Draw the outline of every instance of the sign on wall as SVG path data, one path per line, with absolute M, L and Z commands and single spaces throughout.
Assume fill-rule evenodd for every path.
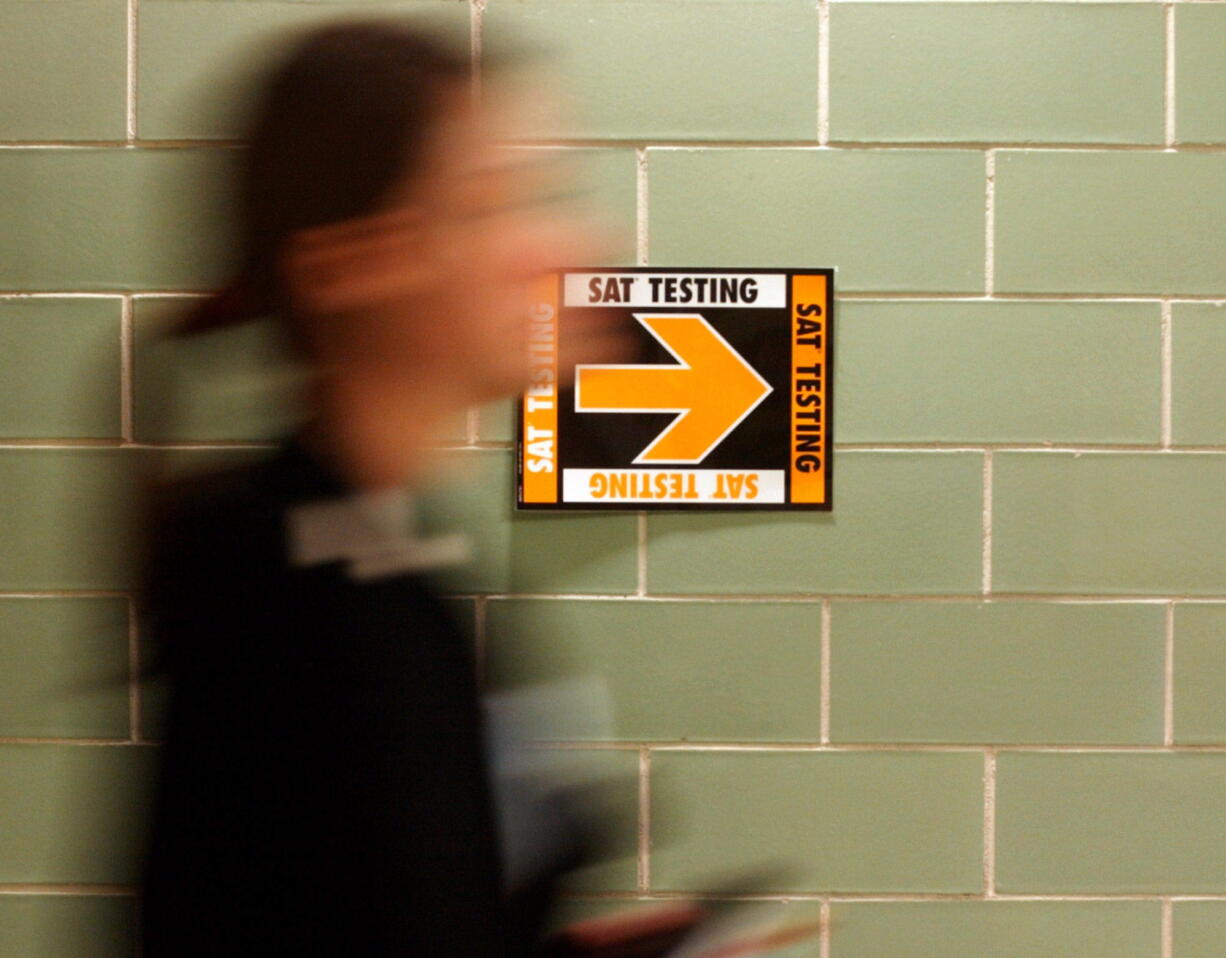
M 517 473 L 519 509 L 831 509 L 833 270 L 628 268 L 564 270 L 541 279 L 534 290 L 529 338 L 533 367 L 531 382 L 519 405 Z M 618 311 L 632 332 L 638 354 L 619 363 L 560 367 L 569 335 L 579 335 L 584 311 Z

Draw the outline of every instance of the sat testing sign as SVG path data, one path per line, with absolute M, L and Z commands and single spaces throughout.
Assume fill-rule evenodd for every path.
M 830 509 L 832 505 L 831 421 L 832 395 L 833 270 L 672 269 L 642 267 L 569 270 L 544 276 L 533 289 L 529 339 L 532 361 L 531 382 L 519 405 L 517 473 L 519 509 Z M 579 335 L 584 311 L 619 311 L 637 343 L 637 355 L 618 363 L 561 367 L 569 335 Z

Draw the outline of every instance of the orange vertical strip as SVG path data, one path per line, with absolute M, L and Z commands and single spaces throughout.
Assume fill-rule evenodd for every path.
M 826 500 L 826 479 L 829 453 L 828 394 L 829 371 L 827 361 L 829 304 L 827 277 L 820 275 L 795 275 L 792 282 L 791 323 L 792 332 L 790 490 L 790 501 L 796 503 L 823 504 Z
M 557 424 L 558 420 L 558 274 L 548 274 L 535 282 L 531 291 L 529 327 L 529 347 L 531 359 L 531 381 L 522 399 L 523 412 L 520 445 L 523 498 L 524 503 L 556 503 L 558 498 Z

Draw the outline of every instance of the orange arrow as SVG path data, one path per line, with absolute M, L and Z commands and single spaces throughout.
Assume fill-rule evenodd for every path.
M 575 406 L 576 412 L 662 413 L 676 411 L 679 415 L 635 458 L 634 463 L 697 463 L 702 461 L 773 389 L 700 314 L 638 314 L 634 318 L 678 360 L 678 365 L 583 365 L 576 367 Z

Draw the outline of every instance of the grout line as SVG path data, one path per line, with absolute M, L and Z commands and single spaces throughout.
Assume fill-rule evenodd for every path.
M 640 892 L 650 892 L 650 781 L 651 753 L 649 747 L 640 747 L 638 751 L 639 761 L 639 815 L 637 869 L 637 887 Z
M 1029 302 L 1052 303 L 1058 302 L 1113 303 L 1202 303 L 1225 305 L 1226 301 L 1220 295 L 1204 294 L 1180 294 L 1105 292 L 997 292 L 989 296 L 979 293 L 957 292 L 883 291 L 845 291 L 838 292 L 837 300 L 873 301 L 886 302 L 895 301 L 918 302 Z
M 1161 897 L 1161 958 L 1173 958 L 1174 952 L 1173 917 L 1173 901 L 1171 897 Z
M 648 181 L 648 158 L 646 149 L 639 147 L 636 151 L 636 262 L 639 266 L 648 264 L 649 248 L 648 216 L 649 212 Z M 643 510 L 636 514 L 636 596 L 645 596 L 647 592 L 647 545 L 648 533 L 647 512 Z
M 129 150 L 135 148 L 154 150 L 214 149 L 225 150 L 245 148 L 247 144 L 240 140 L 220 138 L 192 138 L 170 139 L 131 137 L 126 136 L 120 139 L 74 140 L 0 140 L 0 150 L 57 150 L 61 151 L 86 150 Z
M 467 436 L 459 442 L 442 440 L 429 447 L 432 451 L 445 451 L 472 452 L 494 450 L 513 450 L 517 447 L 515 440 L 499 440 L 483 441 L 479 439 L 469 440 Z M 468 428 L 467 421 L 466 419 L 465 429 L 466 435 Z
M 1169 447 L 1154 443 L 1076 444 L 1048 443 L 971 443 L 939 442 L 922 442 L 834 443 L 837 451 L 880 453 L 906 452 L 961 453 L 1024 452 L 1042 454 L 1102 455 L 1146 453 L 1168 453 L 1172 455 L 1218 455 L 1226 452 L 1226 445 L 1184 445 Z M 263 441 L 233 440 L 211 440 L 129 441 L 119 438 L 101 439 L 83 438 L 37 438 L 23 439 L 7 438 L 0 441 L 0 449 L 91 449 L 124 448 L 159 450 L 215 450 L 276 449 L 275 443 Z M 453 442 L 440 442 L 430 448 L 437 450 L 459 452 L 503 451 L 515 448 L 512 441 L 472 441 L 463 439 Z
M 636 751 L 647 746 L 654 751 L 698 753 L 704 752 L 763 753 L 867 753 L 874 752 L 982 754 L 985 749 L 993 752 L 1071 754 L 1226 754 L 1226 742 L 1208 745 L 1190 745 L 1081 743 L 1077 744 L 995 742 L 991 741 L 945 742 L 856 742 L 822 743 L 814 741 L 769 742 L 678 740 L 627 741 L 621 740 L 558 740 L 536 739 L 527 747 L 544 751 Z
M 22 292 L 11 291 L 0 293 L 0 299 L 30 300 L 45 299 L 101 299 L 106 300 L 125 297 L 131 294 L 122 291 L 104 292 L 71 292 L 67 291 L 53 292 L 32 291 Z
M 1168 299 L 1161 302 L 1160 337 L 1160 440 L 1162 448 L 1169 449 L 1172 444 L 1173 397 L 1173 336 L 1172 305 Z
M 0 745 L 57 745 L 79 747 L 141 747 L 152 744 L 153 740 L 145 739 L 138 742 L 128 738 L 79 738 L 57 737 L 21 736 L 0 736 Z
M 21 599 L 36 600 L 48 598 L 78 598 L 82 599 L 99 598 L 121 598 L 128 599 L 132 597 L 131 593 L 114 590 L 95 590 L 84 589 L 80 590 L 42 590 L 38 591 L 0 590 L 0 599 L 10 600 Z
M 979 893 L 841 892 L 712 893 L 677 891 L 644 893 L 636 889 L 632 891 L 570 893 L 563 896 L 568 900 L 653 900 L 662 901 L 692 898 L 717 901 L 763 901 L 767 902 L 816 901 L 827 907 L 833 903 L 980 901 L 984 898 Z M 1081 894 L 997 894 L 992 900 L 1000 902 L 1112 902 L 1121 901 L 1158 902 L 1167 908 L 1178 902 L 1226 902 L 1226 893 L 1173 895 L 1156 893 L 1088 893 Z M 33 895 L 81 896 L 136 896 L 140 890 L 136 886 L 74 883 L 0 883 L 0 895 L 14 896 Z M 1167 937 L 1170 928 L 1169 919 L 1163 915 L 1163 938 Z M 827 924 L 826 907 L 822 907 L 823 924 Z M 1164 947 L 1164 958 L 1168 953 Z
M 818 0 L 817 8 L 818 14 L 818 53 L 817 130 L 818 144 L 823 147 L 829 145 L 830 113 L 830 17 L 829 0 Z
M 543 139 L 525 138 L 504 140 L 497 145 L 506 147 L 575 148 L 642 148 L 683 152 L 714 150 L 792 150 L 816 152 L 856 151 L 908 152 L 1005 150 L 1023 152 L 1135 152 L 1162 153 L 1171 151 L 1161 140 L 1137 143 L 1109 143 L 1058 141 L 1046 142 L 986 140 L 940 141 L 907 140 L 883 141 L 832 140 L 824 144 L 813 138 L 787 139 L 645 139 L 609 137 L 605 138 Z M 1226 140 L 1196 143 L 1182 142 L 1175 147 L 1175 152 L 1226 152 Z
M 137 887 L 117 884 L 55 883 L 1 883 L 0 888 L 0 895 L 21 896 L 31 895 L 76 896 L 135 896 L 138 891 Z
M 1175 602 L 1168 602 L 1165 609 L 1164 628 L 1164 680 L 1163 703 L 1164 728 L 1163 739 L 1165 746 L 1174 746 L 1174 676 L 1175 632 L 1174 620 Z
M 995 749 L 989 747 L 984 754 L 984 809 L 983 832 L 983 867 L 984 897 L 995 898 L 996 836 L 996 767 L 997 757 Z
M 895 302 L 1009 302 L 1162 303 L 1200 303 L 1226 306 L 1226 297 L 1210 294 L 1190 294 L 1098 292 L 997 292 L 990 296 L 977 292 L 944 292 L 922 291 L 856 290 L 838 292 L 837 297 L 840 301 Z M 203 299 L 213 294 L 206 291 L 162 289 L 127 290 L 123 289 L 109 289 L 89 291 L 49 290 L 11 290 L 0 290 L 0 299 L 63 299 L 67 298 L 98 299 L 129 296 L 133 299 Z
M 121 300 L 120 333 L 120 434 L 123 445 L 132 444 L 134 440 L 133 383 L 134 369 L 134 334 L 133 301 L 131 296 L 124 296 Z
M 883 443 L 836 443 L 834 449 L 842 451 L 887 452 L 926 451 L 941 452 L 1014 452 L 1055 453 L 1081 455 L 1086 454 L 1127 454 L 1140 452 L 1182 454 L 1197 454 L 1226 452 L 1226 445 L 1182 445 L 1177 448 L 1169 449 L 1157 443 L 1114 444 L 1012 443 L 959 443 L 951 442 Z
M 539 751 L 613 752 L 639 752 L 645 749 L 660 752 L 703 753 L 746 753 L 837 754 L 896 753 L 982 754 L 986 748 L 994 753 L 1089 755 L 1132 754 L 1177 755 L 1184 754 L 1226 755 L 1226 743 L 1210 744 L 1132 744 L 1128 745 L 1084 743 L 1076 744 L 988 742 L 918 742 L 904 743 L 882 742 L 853 742 L 827 743 L 798 741 L 778 742 L 667 740 L 650 741 L 586 740 L 569 741 L 539 739 L 524 746 Z M 76 738 L 0 736 L 0 746 L 35 746 L 145 748 L 161 745 L 162 740 L 146 737 L 137 742 L 127 738 Z
M 649 256 L 648 214 L 649 210 L 648 154 L 646 148 L 637 148 L 636 153 L 636 264 L 647 265 Z
M 474 638 L 475 680 L 479 690 L 484 688 L 487 676 L 488 651 L 487 636 L 487 599 L 483 596 L 477 596 L 474 602 L 473 620 Z
M 136 291 L 119 289 L 95 291 L 66 291 L 20 290 L 0 291 L 0 299 L 62 299 L 67 298 L 90 299 L 110 299 L 118 297 L 136 299 L 178 298 L 193 299 L 204 299 L 213 294 L 207 292 L 174 290 L 148 290 Z
M 135 146 L 137 138 L 137 96 L 138 4 L 137 0 L 126 0 L 126 97 L 125 118 L 126 146 Z
M 823 599 L 821 604 L 820 621 L 820 656 L 819 736 L 822 744 L 830 744 L 831 704 L 831 604 L 829 599 Z
M 984 275 L 985 296 L 990 298 L 994 292 L 994 251 L 995 229 L 995 189 L 996 159 L 995 152 L 990 149 L 985 152 L 985 252 Z
M 275 443 L 236 440 L 227 442 L 207 441 L 196 442 L 192 441 L 149 442 L 129 441 L 122 439 L 105 439 L 101 440 L 87 439 L 6 439 L 0 442 L 0 449 L 114 449 L 123 448 L 157 450 L 207 450 L 276 449 Z
M 731 601 L 750 603 L 795 604 L 843 603 L 932 604 L 982 604 L 985 598 L 979 593 L 949 594 L 858 594 L 852 593 L 829 595 L 734 593 L 689 594 L 667 593 L 641 596 L 631 593 L 525 593 L 451 593 L 443 597 L 451 599 L 479 599 L 483 601 L 550 601 L 595 602 L 626 601 L 653 603 L 717 604 Z M 1171 595 L 1149 594 L 1128 595 L 1056 593 L 1005 593 L 995 592 L 992 601 L 1045 604 L 1083 604 L 1112 605 L 1161 604 L 1218 605 L 1226 603 L 1226 595 Z M 97 598 L 129 598 L 133 593 L 118 590 L 86 589 L 0 590 L 0 600 L 36 600 L 52 598 L 92 599 Z
M 1226 141 L 1178 142 L 1168 146 L 1165 142 L 1128 143 L 996 141 L 861 141 L 833 140 L 823 143 L 815 138 L 769 140 L 701 139 L 648 140 L 633 138 L 578 138 L 512 138 L 499 141 L 494 145 L 505 148 L 577 149 L 653 149 L 679 151 L 733 150 L 800 150 L 816 152 L 851 151 L 910 152 L 935 152 L 1005 150 L 1023 152 L 1138 153 L 1226 153 Z M 229 138 L 125 138 L 117 139 L 18 139 L 0 140 L 0 150 L 75 150 L 144 148 L 149 149 L 241 149 L 247 146 L 244 140 Z M 1219 3 L 1223 0 L 1205 0 Z
M 794 594 L 717 593 L 697 595 L 689 594 L 658 594 L 639 596 L 633 593 L 451 593 L 443 597 L 451 599 L 481 599 L 489 601 L 560 601 L 593 602 L 625 601 L 706 604 L 730 601 L 794 604 L 817 604 L 822 602 L 951 603 L 983 603 L 983 596 L 977 593 L 955 594 L 842 594 L 826 597 L 816 595 Z M 1197 604 L 1218 604 L 1226 602 L 1226 596 L 1177 597 L 1150 595 L 1146 596 L 1049 594 L 1039 593 L 996 593 L 993 598 L 1020 602 L 1102 604 L 1152 604 L 1176 601 Z M 51 589 L 47 590 L 0 590 L 0 599 L 91 598 L 127 598 L 131 593 L 116 590 L 78 589 Z
M 1176 36 L 1175 5 L 1168 0 L 1164 5 L 1164 43 L 1165 59 L 1164 82 L 1164 142 L 1167 149 L 1174 149 L 1176 142 Z
M 636 517 L 636 547 L 637 575 L 636 596 L 643 597 L 647 595 L 648 583 L 648 557 L 647 553 L 648 537 L 648 516 L 646 511 L 639 511 Z
M 801 901 L 837 904 L 923 902 L 984 902 L 983 896 L 979 892 L 969 893 L 853 892 L 799 891 L 760 893 L 713 893 L 682 890 L 645 894 L 635 891 L 589 892 L 565 895 L 568 900 L 613 901 L 647 900 L 662 901 L 694 899 L 708 901 L 787 902 Z M 996 902 L 1152 902 L 1226 901 L 1226 894 L 1208 895 L 1167 895 L 1159 893 L 1095 893 L 1087 894 L 998 894 L 992 900 Z
M 819 944 L 819 958 L 830 958 L 831 942 L 831 904 L 829 898 L 822 898 L 819 916 L 820 927 Z
M 984 597 L 990 596 L 992 591 L 993 508 L 993 451 L 989 448 L 984 452 L 983 475 L 982 527 L 982 575 L 981 586 Z
M 127 604 L 128 614 L 128 644 L 129 678 L 128 703 L 129 707 L 129 738 L 134 745 L 143 741 L 142 716 L 142 671 L 139 640 L 139 630 L 136 602 L 130 597 Z
M 602 602 L 623 601 L 666 603 L 718 603 L 727 601 L 794 604 L 815 604 L 827 601 L 834 603 L 955 603 L 982 604 L 985 600 L 981 593 L 954 593 L 938 594 L 916 593 L 850 593 L 829 595 L 785 593 L 714 593 L 704 594 L 658 593 L 642 596 L 631 593 L 526 593 L 479 593 L 489 600 L 576 601 Z M 1020 593 L 994 592 L 991 600 L 1017 602 L 1095 604 L 1153 604 L 1173 602 L 1192 604 L 1226 604 L 1226 595 L 1199 595 L 1141 594 L 1133 595 L 1078 593 Z M 7 593 L 0 590 L 0 597 L 43 597 L 51 595 L 118 594 L 125 593 L 50 592 L 23 592 Z M 451 593 L 446 598 L 474 598 L 478 593 Z
M 486 0 L 470 0 L 469 8 L 470 16 L 470 36 L 471 96 L 473 104 L 479 104 L 481 100 L 483 79 L 483 24 Z

